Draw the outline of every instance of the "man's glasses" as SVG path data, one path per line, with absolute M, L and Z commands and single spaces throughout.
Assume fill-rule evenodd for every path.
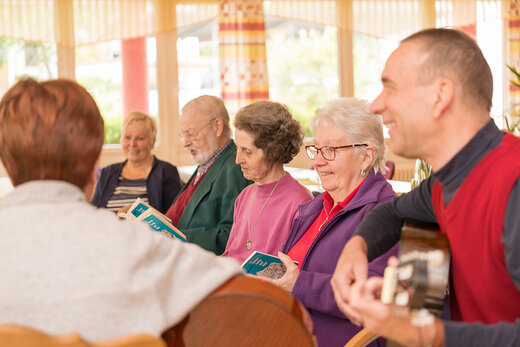
M 199 129 L 195 131 L 193 130 L 189 130 L 182 132 L 181 132 L 178 134 L 181 141 L 188 140 L 192 140 L 196 139 L 200 132 L 205 128 L 212 123 L 212 121 L 216 119 L 217 118 L 213 118 L 211 119 L 210 119 L 208 123 L 207 123 Z
M 336 146 L 331 146 L 317 147 L 313 145 L 305 146 L 307 156 L 312 160 L 314 159 L 319 152 L 325 160 L 330 161 L 335 160 L 337 150 L 344 148 L 352 148 L 360 146 L 368 146 L 368 144 L 350 144 L 352 145 Z

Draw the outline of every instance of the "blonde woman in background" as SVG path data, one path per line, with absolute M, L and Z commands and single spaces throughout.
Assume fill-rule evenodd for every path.
M 121 144 L 126 161 L 110 165 L 101 170 L 94 195 L 91 202 L 95 206 L 108 209 L 114 212 L 132 203 L 139 197 L 161 212 L 165 213 L 181 189 L 182 183 L 176 167 L 169 163 L 158 159 L 152 154 L 156 138 L 157 128 L 154 120 L 149 115 L 134 110 L 125 118 L 122 129 Z

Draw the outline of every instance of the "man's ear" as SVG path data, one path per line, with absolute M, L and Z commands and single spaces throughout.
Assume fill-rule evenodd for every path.
M 215 118 L 213 122 L 213 126 L 215 130 L 216 136 L 219 137 L 222 135 L 224 128 L 224 124 L 222 119 L 220 118 Z
M 452 104 L 454 97 L 455 90 L 453 81 L 447 78 L 443 78 L 435 82 L 434 96 L 433 113 L 434 117 L 437 118 L 441 116 Z

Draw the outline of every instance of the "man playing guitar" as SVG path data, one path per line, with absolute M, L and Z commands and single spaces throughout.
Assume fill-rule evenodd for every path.
M 489 116 L 492 97 L 492 76 L 488 65 L 474 40 L 460 31 L 448 29 L 428 29 L 412 35 L 404 40 L 389 58 L 382 74 L 383 91 L 373 102 L 371 112 L 382 115 L 383 121 L 389 128 L 390 146 L 394 153 L 411 158 L 422 158 L 432 166 L 433 174 L 412 191 L 374 209 L 358 227 L 356 234 L 346 245 L 337 265 L 332 281 L 333 288 L 338 306 L 352 321 L 363 325 L 369 330 L 408 346 L 519 346 L 520 339 L 520 255 L 517 251 L 520 240 L 520 139 L 500 131 Z M 451 280 L 451 321 L 432 320 L 427 324 L 413 324 L 412 319 L 396 316 L 389 306 L 379 302 L 382 279 L 367 279 L 367 261 L 381 254 L 398 241 L 402 224 L 405 217 L 439 224 L 442 232 L 447 234 L 450 243 L 452 257 Z

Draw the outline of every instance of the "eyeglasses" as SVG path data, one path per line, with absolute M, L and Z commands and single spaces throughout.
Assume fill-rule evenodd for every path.
M 182 132 L 181 132 L 178 134 L 181 141 L 188 140 L 192 140 L 196 139 L 199 133 L 205 128 L 212 123 L 212 121 L 216 119 L 215 117 L 211 119 L 210 119 L 208 123 L 207 123 L 198 130 L 194 131 L 193 130 L 189 130 Z
M 307 156 L 312 160 L 313 160 L 319 152 L 322 156 L 326 161 L 331 161 L 335 159 L 337 150 L 344 148 L 352 148 L 360 146 L 368 146 L 368 144 L 350 144 L 352 145 L 336 146 L 331 146 L 317 147 L 313 145 L 305 146 Z

